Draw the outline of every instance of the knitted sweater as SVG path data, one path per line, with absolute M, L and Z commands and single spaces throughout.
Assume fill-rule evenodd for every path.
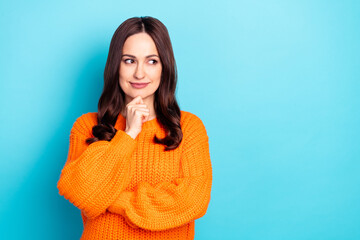
M 143 123 L 142 130 L 134 140 L 125 132 L 126 120 L 120 113 L 114 127 L 118 130 L 111 141 L 100 140 L 89 145 L 84 140 L 92 136 L 92 127 L 97 124 L 97 112 L 92 112 L 84 114 L 77 118 L 71 129 L 69 150 L 66 162 L 61 172 L 57 187 L 62 195 L 74 205 L 80 209 L 84 227 L 81 239 L 99 240 L 106 239 L 176 239 L 181 240 L 194 239 L 194 220 L 200 218 L 206 213 L 210 199 L 212 180 L 212 165 L 210 159 L 208 136 L 202 120 L 194 114 L 181 110 L 181 127 L 183 134 L 183 138 L 178 148 L 168 151 L 164 151 L 164 145 L 153 143 L 153 138 L 155 134 L 160 138 L 165 137 L 165 130 L 157 121 L 157 117 Z

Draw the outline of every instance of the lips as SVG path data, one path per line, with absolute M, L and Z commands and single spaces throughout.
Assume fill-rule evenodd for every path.
M 138 89 L 146 87 L 149 83 L 131 83 L 130 81 L 131 86 Z

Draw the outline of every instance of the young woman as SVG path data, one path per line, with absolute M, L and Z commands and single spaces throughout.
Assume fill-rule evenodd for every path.
M 81 210 L 84 227 L 81 239 L 194 239 L 194 220 L 200 218 L 206 213 L 210 199 L 212 180 L 212 167 L 210 159 L 208 136 L 202 120 L 194 114 L 179 109 L 175 96 L 177 78 L 176 65 L 169 35 L 167 29 L 158 19 L 150 17 L 135 17 L 126 20 L 116 30 L 111 41 L 104 73 L 104 88 L 98 104 L 98 111 L 84 114 L 77 118 L 70 132 L 70 144 L 67 160 L 61 172 L 57 186 L 60 194 Z

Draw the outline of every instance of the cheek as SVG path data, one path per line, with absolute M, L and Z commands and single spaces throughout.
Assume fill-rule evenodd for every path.
M 121 71 L 119 72 L 119 76 L 118 80 L 121 88 L 125 88 L 129 87 L 127 86 L 127 82 L 128 78 L 129 78 L 127 73 L 125 72 L 127 71 Z
M 153 79 L 156 80 L 154 79 L 159 80 L 161 78 L 162 68 L 160 67 L 158 68 L 152 69 L 151 74 Z
M 121 61 L 120 66 L 119 73 L 125 76 L 131 74 L 135 71 L 136 65 L 134 64 L 126 64 L 122 62 Z
M 130 72 L 128 68 L 124 67 L 122 67 L 119 72 L 119 76 L 122 78 L 127 78 L 129 76 Z

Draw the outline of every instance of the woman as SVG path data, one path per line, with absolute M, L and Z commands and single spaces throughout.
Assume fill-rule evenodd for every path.
M 59 193 L 81 210 L 84 227 L 81 239 L 194 239 L 194 220 L 200 218 L 206 213 L 210 198 L 212 179 L 212 168 L 210 159 L 208 137 L 204 124 L 199 117 L 189 112 L 180 110 L 175 97 L 177 77 L 176 66 L 170 39 L 167 29 L 158 19 L 150 17 L 134 17 L 123 22 L 113 34 L 104 73 L 104 88 L 98 104 L 98 112 L 87 113 L 77 118 L 70 132 L 70 145 L 67 159 L 57 184 Z

